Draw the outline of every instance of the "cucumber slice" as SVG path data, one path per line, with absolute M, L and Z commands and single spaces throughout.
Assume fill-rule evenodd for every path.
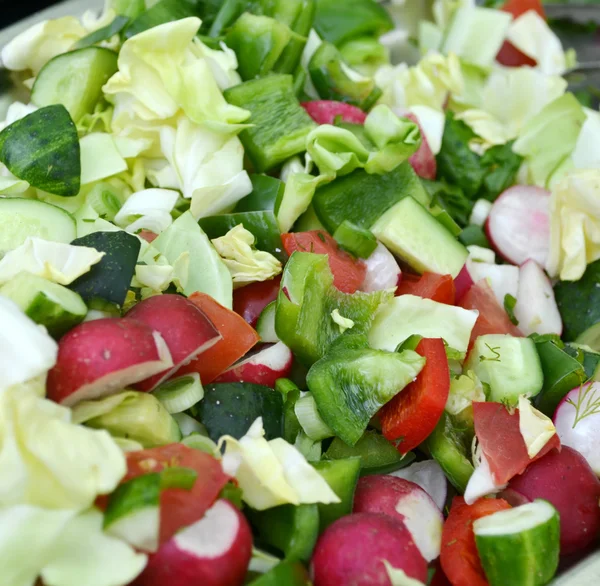
M 47 240 L 63 243 L 70 243 L 76 236 L 76 223 L 74 218 L 67 212 L 61 208 L 41 201 L 22 198 L 0 198 L 0 257 L 9 251 L 14 249 L 23 244 L 28 237 L 37 237 Z
M 478 552 L 487 578 L 491 586 L 504 586 L 511 584 L 522 586 L 540 586 L 549 583 L 558 568 L 560 543 L 560 525 L 558 512 L 549 502 L 541 500 L 537 501 L 496 513 L 476 520 L 473 525 Z
M 51 335 L 57 338 L 82 321 L 87 313 L 87 306 L 79 295 L 65 287 L 33 274 L 22 272 L 16 276 L 0 288 L 0 295 L 10 298 L 35 322 L 46 327 Z
M 118 486 L 109 498 L 104 518 L 104 530 L 108 533 L 117 537 L 143 551 L 155 552 L 158 548 L 160 521 L 160 499 L 161 475 L 157 473 L 153 473 L 140 476 Z
M 34 104 L 40 107 L 56 104 L 63 104 L 76 123 L 85 113 L 92 113 L 98 101 L 102 96 L 102 87 L 118 69 L 117 60 L 117 53 L 105 48 L 92 46 L 61 54 L 50 60 L 42 69 L 38 75 L 32 89 L 31 99 Z
M 171 380 L 163 384 L 152 393 L 163 405 L 170 414 L 180 413 L 192 407 L 202 399 L 204 395 L 204 391 L 198 373 L 193 373 Z
M 276 301 L 273 301 L 264 308 L 259 317 L 256 326 L 256 330 L 260 337 L 262 342 L 267 343 L 276 343 L 280 341 L 276 333 L 275 328 Z
M 130 22 L 130 18 L 122 15 L 117 15 L 113 21 L 107 25 L 87 35 L 78 41 L 73 47 L 75 49 L 79 49 L 89 47 L 110 39 L 115 35 L 120 33 Z

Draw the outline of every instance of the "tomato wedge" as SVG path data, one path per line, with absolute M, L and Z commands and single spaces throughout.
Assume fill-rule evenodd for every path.
M 499 63 L 505 66 L 510 67 L 529 66 L 533 67 L 537 64 L 535 60 L 522 52 L 508 41 L 505 41 L 496 58 Z M 501 9 L 501 10 L 512 14 L 515 19 L 522 15 L 530 10 L 537 12 L 544 20 L 546 17 L 541 0 L 508 0 Z
M 516 475 L 521 474 L 530 463 L 542 457 L 554 448 L 560 449 L 560 441 L 557 434 L 553 435 L 550 439 L 534 458 L 529 458 L 526 445 L 520 431 L 519 420 L 519 409 L 514 409 L 511 414 L 503 404 L 494 402 L 473 402 L 473 410 L 475 433 L 482 451 L 489 465 L 492 478 L 497 485 L 505 484 Z
M 266 306 L 277 298 L 280 286 L 281 277 L 279 276 L 273 279 L 250 284 L 235 290 L 233 294 L 233 308 L 235 312 L 242 316 L 247 323 L 254 327 L 261 313 Z
M 367 115 L 359 108 L 342 102 L 326 100 L 317 100 L 315 101 L 305 102 L 301 104 L 312 119 L 319 124 L 334 124 L 336 118 L 341 117 L 344 122 L 359 124 L 364 124 Z
M 172 488 L 162 490 L 160 500 L 160 543 L 167 541 L 179 530 L 194 523 L 203 517 L 205 513 L 214 503 L 230 477 L 224 473 L 220 462 L 211 456 L 201 451 L 189 448 L 181 444 L 172 444 L 165 446 L 127 453 L 127 472 L 123 482 L 151 472 L 159 472 L 168 467 L 181 467 L 193 469 L 197 474 L 197 478 L 191 490 Z
M 340 248 L 335 240 L 328 234 L 321 230 L 282 234 L 283 247 L 290 256 L 294 251 L 309 252 L 320 254 L 327 254 L 329 258 L 329 265 L 334 278 L 334 284 L 339 291 L 352 294 L 357 291 L 364 281 L 367 266 L 361 261 L 357 260 Z
M 537 12 L 542 18 L 546 19 L 546 15 L 541 0 L 507 0 L 500 10 L 511 13 L 515 19 L 516 18 L 531 10 Z
M 442 303 L 450 305 L 454 305 L 456 292 L 453 278 L 449 275 L 441 275 L 434 273 L 426 272 L 421 276 L 414 275 L 407 273 L 403 273 L 403 277 L 396 291 L 396 296 L 408 294 L 430 299 Z
M 443 413 L 448 397 L 450 385 L 449 367 L 444 344 L 442 339 L 421 339 L 416 349 L 417 353 L 426 358 L 426 363 L 414 382 L 410 384 L 397 395 L 380 410 L 380 418 L 383 435 L 390 441 L 400 440 L 398 450 L 404 454 L 421 444 L 433 431 Z
M 221 305 L 210 296 L 204 293 L 197 292 L 192 294 L 189 298 L 196 306 L 203 310 L 222 336 L 221 340 L 177 371 L 178 376 L 195 372 L 199 373 L 203 384 L 207 384 L 213 381 L 224 371 L 247 353 L 260 339 L 256 331 L 239 315 Z
M 460 300 L 457 305 L 466 309 L 479 310 L 479 315 L 471 334 L 469 348 L 471 348 L 476 339 L 481 335 L 492 334 L 508 334 L 518 337 L 522 337 L 522 333 L 510 320 L 505 310 L 498 302 L 492 290 L 486 281 L 482 280 L 474 284 L 464 296 Z
M 440 561 L 444 572 L 452 586 L 488 586 L 484 571 L 481 564 L 477 550 L 472 526 L 474 521 L 480 518 L 511 507 L 504 499 L 480 499 L 471 506 L 466 505 L 463 497 L 454 497 L 449 515 L 443 527 Z

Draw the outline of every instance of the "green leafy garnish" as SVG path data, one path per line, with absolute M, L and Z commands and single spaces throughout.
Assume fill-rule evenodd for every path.
M 500 362 L 500 354 L 498 350 L 501 346 L 493 347 L 486 343 L 485 345 L 489 351 L 493 354 L 493 357 L 486 356 L 482 355 L 479 356 L 479 360 L 482 362 L 485 361 Z
M 596 397 L 597 392 L 593 385 L 582 383 L 578 395 L 577 401 L 574 401 L 570 398 L 565 401 L 576 409 L 574 422 L 572 427 L 575 428 L 578 423 L 587 417 L 600 413 L 600 396 Z
M 518 326 L 519 322 L 515 316 L 514 311 L 517 301 L 515 297 L 507 293 L 504 298 L 504 308 L 509 318 L 513 325 Z

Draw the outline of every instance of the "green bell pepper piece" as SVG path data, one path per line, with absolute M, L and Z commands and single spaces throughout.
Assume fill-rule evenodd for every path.
M 359 80 L 352 79 L 344 67 L 348 67 L 344 62 L 339 51 L 332 43 L 323 42 L 315 52 L 310 60 L 308 68 L 309 74 L 316 89 L 322 99 L 339 101 L 354 105 L 366 111 L 372 107 L 382 94 L 372 78 L 363 78 Z
M 297 100 L 294 89 L 292 76 L 277 74 L 256 80 L 248 81 L 225 90 L 224 95 L 228 102 L 250 111 L 251 115 L 246 123 L 255 125 L 240 132 L 240 139 L 249 158 L 258 172 L 266 172 L 295 155 L 304 152 L 307 135 L 316 125 Z
M 283 561 L 261 576 L 252 581 L 248 586 L 307 586 L 311 583 L 307 572 L 305 568 L 302 564 L 297 562 Z
M 289 443 L 294 444 L 298 435 L 302 429 L 295 411 L 295 405 L 301 395 L 301 391 L 293 381 L 286 379 L 277 379 L 275 386 L 275 391 L 281 393 L 283 398 L 283 438 Z
M 237 203 L 234 212 L 272 211 L 276 214 L 282 200 L 285 189 L 285 183 L 279 179 L 261 174 L 251 174 L 250 178 L 253 188 L 252 192 Z
M 491 248 L 491 245 L 484 231 L 480 226 L 474 225 L 468 225 L 458 236 L 459 241 L 465 246 L 476 245 L 485 248 Z
M 263 511 L 248 510 L 248 516 L 258 535 L 263 542 L 279 550 L 285 555 L 285 559 L 289 561 L 300 561 L 307 562 L 311 557 L 319 532 L 319 512 L 316 504 L 307 504 L 298 506 L 290 505 L 284 505 Z
M 389 50 L 375 38 L 367 36 L 357 38 L 350 40 L 339 47 L 342 57 L 351 67 L 372 73 L 379 67 L 390 62 Z
M 125 30 L 124 35 L 126 39 L 159 25 L 189 17 L 202 17 L 203 3 L 198 0 L 159 0 L 159 1 L 136 17 Z
M 342 248 L 346 250 L 355 256 L 361 258 L 368 258 L 377 247 L 377 241 L 374 235 L 368 230 L 350 222 L 346 219 L 336 230 L 333 235 L 334 238 Z
M 295 34 L 292 36 L 288 45 L 284 50 L 276 64 L 274 70 L 280 73 L 293 73 L 299 65 L 302 53 L 304 49 L 308 35 L 313 25 L 316 12 L 316 0 L 279 0 L 278 6 L 285 6 L 287 14 L 283 14 L 281 9 L 276 11 L 271 15 L 278 20 L 285 22 Z M 291 17 L 292 13 L 294 16 L 293 21 Z

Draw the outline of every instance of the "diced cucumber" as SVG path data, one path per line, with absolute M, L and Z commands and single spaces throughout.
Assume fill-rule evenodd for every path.
M 76 236 L 76 221 L 68 212 L 57 206 L 36 200 L 21 198 L 0 198 L 0 257 L 7 252 L 16 248 L 25 242 L 27 238 L 31 236 L 62 243 L 70 243 Z
M 109 499 L 104 518 L 104 528 L 106 532 L 115 536 L 143 551 L 152 552 L 156 551 L 158 547 L 160 520 L 160 498 L 161 476 L 157 473 L 152 473 L 139 476 L 118 486 Z
M 490 334 L 478 337 L 466 363 L 465 369 L 474 371 L 480 380 L 490 386 L 490 401 L 507 402 L 511 405 L 517 405 L 520 394 L 532 398 L 542 390 L 544 378 L 539 356 L 534 342 L 529 338 L 519 338 L 508 335 Z
M 419 203 L 411 197 L 405 197 L 390 209 L 371 226 L 371 230 L 377 239 L 419 272 L 427 271 L 443 275 L 450 274 L 453 278 L 457 276 L 463 267 L 468 256 L 468 250 L 439 222 Z
M 190 373 L 190 374 L 167 381 L 152 393 L 162 404 L 170 414 L 180 413 L 192 407 L 202 399 L 204 395 L 204 391 L 198 373 Z
M 259 317 L 256 326 L 256 330 L 260 337 L 262 342 L 267 343 L 276 343 L 280 341 L 276 333 L 275 328 L 276 301 L 273 301 L 264 308 Z
M 82 321 L 87 313 L 87 306 L 78 294 L 65 287 L 31 273 L 21 272 L 0 288 L 0 295 L 10 298 L 35 322 L 46 327 L 51 335 L 57 338 Z
M 473 524 L 475 539 L 480 559 L 490 586 L 504 586 L 511 584 L 522 586 L 543 586 L 551 580 L 558 568 L 560 544 L 560 527 L 559 516 L 555 508 L 548 501 L 538 500 L 531 503 L 494 513 L 476 520 Z
M 122 307 L 133 277 L 141 245 L 140 240 L 136 237 L 123 231 L 116 232 L 95 232 L 81 238 L 75 239 L 71 244 L 90 247 L 106 253 L 100 262 L 93 266 L 89 272 L 79 278 L 71 284 L 70 288 L 78 293 L 96 309 L 104 308 L 94 305 L 98 303 L 103 306 L 108 302 Z
M 76 123 L 85 113 L 92 113 L 98 101 L 102 96 L 102 87 L 118 69 L 117 60 L 118 56 L 116 52 L 100 47 L 93 46 L 60 54 L 49 61 L 42 69 L 38 75 L 32 89 L 31 99 L 34 104 L 40 107 L 56 104 L 63 104 Z

